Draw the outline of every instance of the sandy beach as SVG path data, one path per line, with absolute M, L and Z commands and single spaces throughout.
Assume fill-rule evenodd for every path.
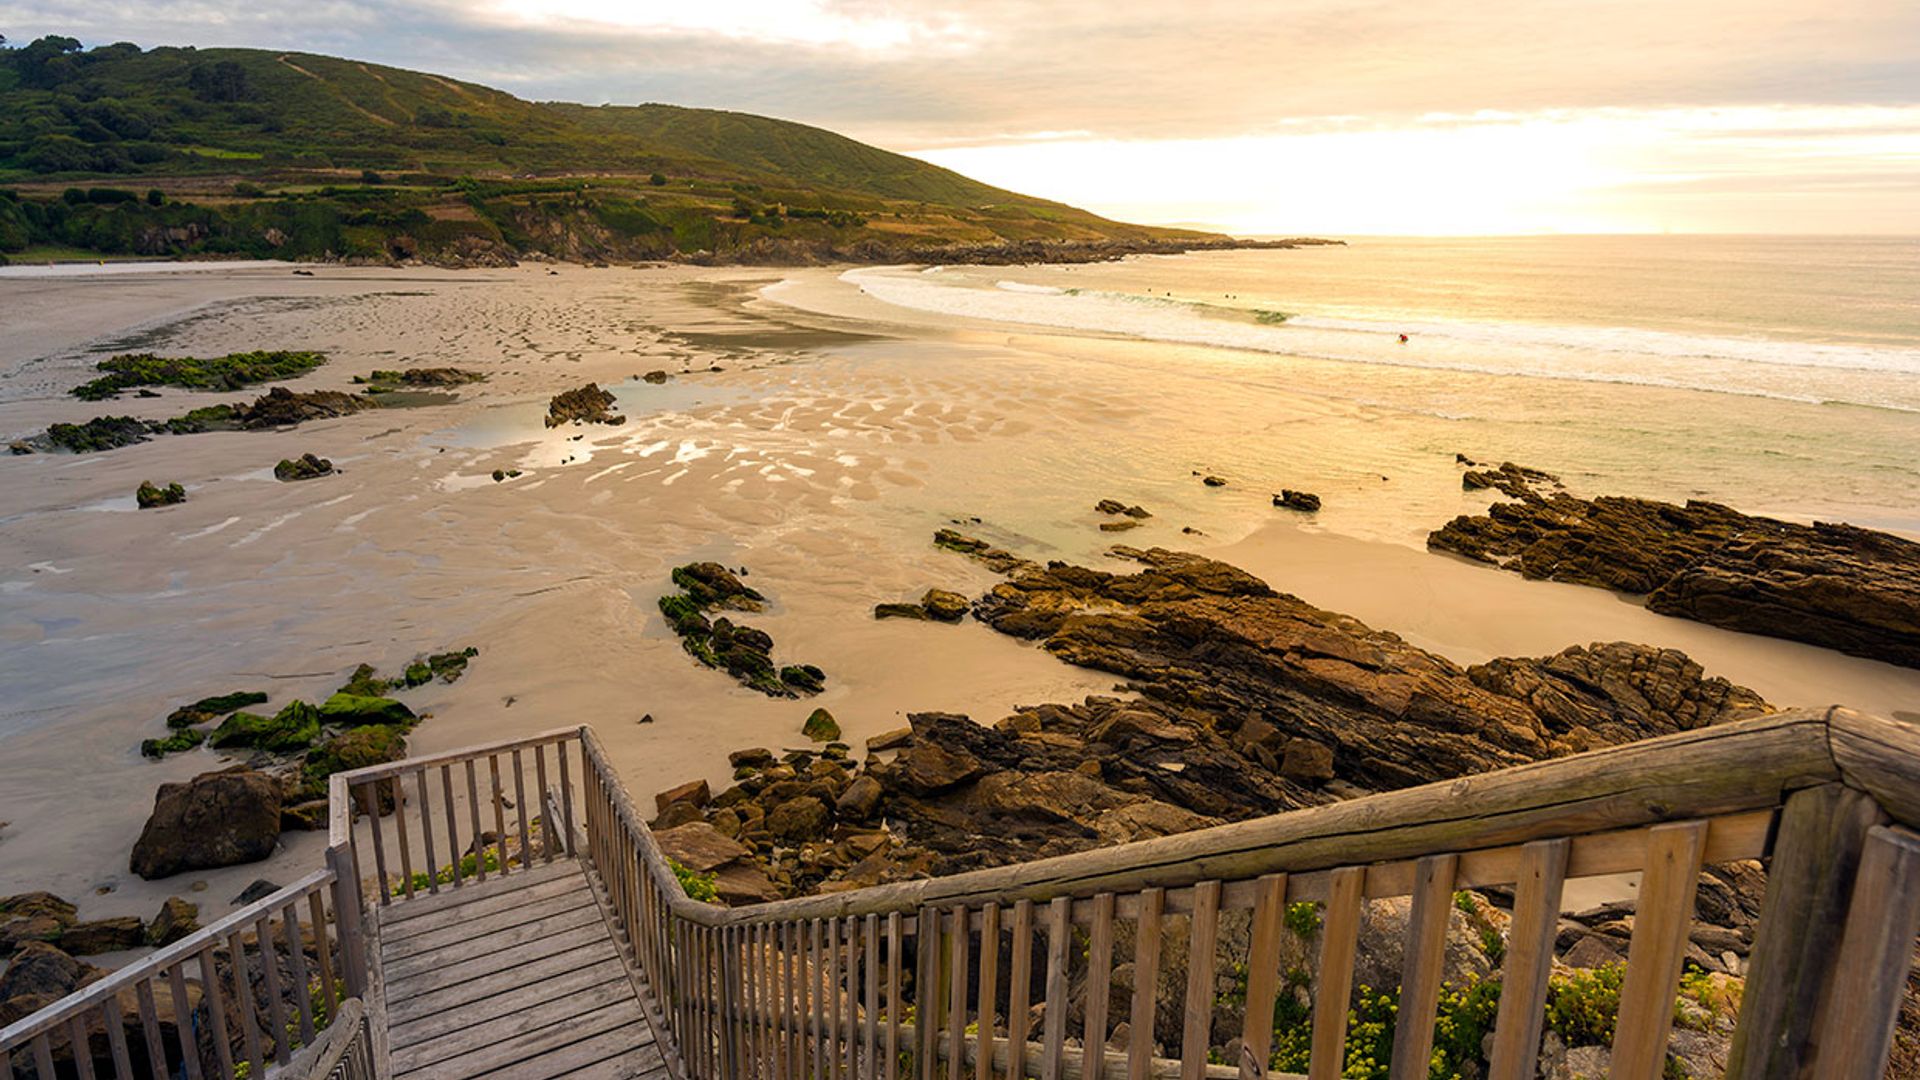
M 1920 672 L 1659 616 L 1603 590 L 1530 581 L 1423 549 L 1425 531 L 1490 500 L 1461 490 L 1454 452 L 1516 456 L 1563 438 L 1402 409 L 1302 369 L 1292 379 L 1254 372 L 1244 353 L 908 310 L 865 295 L 836 270 L 543 267 L 457 272 L 316 267 L 313 277 L 243 265 L 191 274 L 144 273 L 0 280 L 0 433 L 8 441 L 108 412 L 160 418 L 233 397 L 166 390 L 160 399 L 90 404 L 65 395 L 92 361 L 120 351 L 208 354 L 253 349 L 320 349 L 331 361 L 289 387 L 341 389 L 374 368 L 453 365 L 488 376 L 454 395 L 279 431 L 170 436 L 103 454 L 0 457 L 0 893 L 42 888 L 82 900 L 82 917 L 140 913 L 204 880 L 203 919 L 258 876 L 283 882 L 311 864 L 319 838 L 287 832 L 273 861 L 147 883 L 127 872 L 127 855 L 161 783 L 216 768 L 221 756 L 203 750 L 149 762 L 137 750 L 179 703 L 234 689 L 316 700 L 364 661 L 392 672 L 418 654 L 472 645 L 480 652 L 464 679 L 415 690 L 408 702 L 433 716 L 408 737 L 419 752 L 582 723 L 594 724 L 637 794 L 696 776 L 725 781 L 728 750 L 801 745 L 800 722 L 815 705 L 832 709 L 855 747 L 915 711 L 950 710 L 990 723 L 1018 705 L 1111 692 L 1112 677 L 1073 667 L 983 626 L 874 621 L 871 607 L 937 586 L 978 595 L 994 576 L 929 542 L 950 521 L 1030 558 L 1098 563 L 1113 540 L 1202 551 L 1464 664 L 1615 639 L 1671 646 L 1781 706 L 1841 703 L 1890 715 L 1920 709 Z M 772 604 L 753 622 L 773 635 L 776 659 L 824 668 L 827 691 L 803 702 L 768 699 L 690 661 L 655 610 L 672 567 L 699 558 L 743 568 Z M 624 426 L 544 429 L 547 398 L 591 380 L 616 392 Z M 1538 460 L 1588 491 L 1673 496 L 1665 481 L 1592 460 Z M 1122 537 L 1100 532 L 1093 502 L 1106 496 L 1146 506 L 1155 516 Z M 275 481 L 273 463 L 309 452 L 333 459 L 339 474 L 299 484 Z M 143 479 L 186 486 L 185 504 L 139 512 L 131 494 Z M 1701 394 L 1635 386 L 1612 391 L 1680 414 Z M 1327 508 L 1309 518 L 1270 505 L 1281 486 L 1318 492 Z M 1748 508 L 1811 517 L 1825 506 Z

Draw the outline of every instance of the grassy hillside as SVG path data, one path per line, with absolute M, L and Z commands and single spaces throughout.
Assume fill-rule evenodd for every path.
M 805 125 L 736 113 L 665 106 L 607 107 L 532 103 L 493 89 L 434 75 L 303 53 L 116 44 L 84 49 L 72 38 L 50 37 L 0 52 L 0 254 L 64 249 L 115 254 L 212 254 L 381 260 L 500 261 L 534 253 L 584 259 L 680 256 L 757 261 L 900 258 L 995 245 L 1184 244 L 1204 235 L 1116 223 L 1078 209 L 1001 190 L 935 166 Z

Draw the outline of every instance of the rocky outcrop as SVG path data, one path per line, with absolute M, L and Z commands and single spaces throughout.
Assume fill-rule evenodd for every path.
M 692 563 L 674 569 L 673 582 L 685 591 L 664 596 L 658 602 L 659 609 L 689 655 L 705 666 L 725 670 L 743 684 L 773 697 L 795 697 L 823 690 L 826 676 L 822 670 L 810 664 L 775 665 L 772 659 L 773 639 L 765 632 L 724 617 L 709 619 L 706 612 L 722 608 L 753 611 L 763 608 L 764 596 L 740 581 L 737 575 L 716 563 Z
M 1280 493 L 1273 495 L 1272 500 L 1274 506 L 1307 513 L 1317 512 L 1321 507 L 1321 500 L 1316 494 L 1288 489 L 1283 489 Z
M 181 484 L 174 482 L 162 487 L 144 480 L 136 491 L 136 503 L 139 509 L 145 509 L 178 504 L 186 501 L 186 492 Z
M 1137 505 L 1128 505 L 1116 499 L 1101 499 L 1094 507 L 1097 512 L 1109 515 L 1121 515 L 1138 520 L 1152 517 L 1151 513 L 1141 506 Z
M 877 619 L 900 618 L 922 621 L 958 622 L 965 618 L 971 602 L 962 594 L 936 588 L 931 588 L 924 593 L 918 602 L 883 603 L 875 606 L 873 615 Z
M 155 795 L 155 807 L 131 853 L 130 870 L 149 881 L 186 870 L 215 868 L 261 860 L 271 854 L 279 835 L 282 782 L 266 773 L 239 767 L 200 775 L 187 782 L 162 784 Z
M 612 425 L 624 424 L 625 417 L 611 411 L 617 399 L 611 392 L 602 389 L 595 383 L 589 383 L 584 386 L 563 392 L 551 398 L 544 426 L 551 428 L 570 423 L 598 423 Z
M 1920 543 L 1844 524 L 1802 525 L 1744 514 L 1719 504 L 1689 500 L 1684 506 L 1623 496 L 1585 499 L 1562 493 L 1542 497 L 1523 487 L 1521 501 L 1495 504 L 1484 515 L 1460 516 L 1429 535 L 1427 546 L 1516 571 L 1527 577 L 1585 584 L 1644 596 L 1648 609 L 1734 630 L 1786 638 L 1909 667 L 1920 667 Z
M 317 390 L 296 393 L 283 387 L 275 387 L 252 403 L 233 406 L 232 418 L 248 430 L 297 425 L 306 421 L 346 416 L 375 406 L 365 398 L 339 391 Z
M 275 478 L 285 483 L 322 477 L 330 474 L 334 471 L 332 461 L 310 453 L 306 453 L 296 459 L 283 459 L 275 465 L 274 472 Z

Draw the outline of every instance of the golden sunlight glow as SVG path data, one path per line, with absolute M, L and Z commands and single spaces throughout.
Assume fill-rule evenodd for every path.
M 1730 108 L 1726 109 L 1596 110 L 1424 117 L 1395 127 L 1346 119 L 1291 123 L 1272 134 L 1201 140 L 1041 140 L 921 151 L 917 156 L 1010 189 L 1070 200 L 1118 219 L 1211 225 L 1243 234 L 1306 233 L 1419 235 L 1727 231 L 1760 215 L 1796 232 L 1920 231 L 1910 183 L 1920 168 L 1920 107 Z M 1794 199 L 1811 192 L 1825 192 L 1826 200 Z
M 870 51 L 910 47 L 931 48 L 964 42 L 970 36 L 958 21 L 947 17 L 934 20 L 908 18 L 891 14 L 852 14 L 840 11 L 828 0 L 706 0 L 693 4 L 611 0 L 494 0 L 492 15 L 507 22 L 540 27 L 571 23 L 656 35 L 705 34 L 746 41 L 785 45 L 841 46 Z

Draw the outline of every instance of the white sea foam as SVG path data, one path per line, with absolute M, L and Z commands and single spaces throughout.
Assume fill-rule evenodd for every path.
M 1642 328 L 1305 315 L 1262 321 L 1260 312 L 1224 305 L 1106 290 L 1067 290 L 1000 279 L 990 288 L 886 268 L 848 270 L 841 278 L 887 304 L 939 314 L 1340 362 L 1520 377 L 1732 393 L 1811 403 L 1835 403 L 1920 411 L 1920 349 L 1896 346 L 1823 344 L 1753 337 L 1718 337 Z

